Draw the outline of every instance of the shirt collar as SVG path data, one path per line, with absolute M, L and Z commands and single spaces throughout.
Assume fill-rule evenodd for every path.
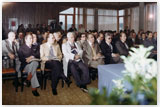
M 12 41 L 8 39 L 9 43 L 12 45 L 13 42 Z
M 68 41 L 71 46 L 75 45 L 73 44 L 75 43 L 71 43 L 70 41 Z
M 37 43 L 31 44 L 33 45 L 37 45 L 39 43 L 35 42 Z
M 51 46 L 47 41 L 47 45 L 50 47 Z
M 29 46 L 27 44 L 25 45 L 29 48 L 33 47 L 31 46 L 33 45 Z
M 92 44 L 89 40 L 88 42 L 91 47 L 92 45 Z

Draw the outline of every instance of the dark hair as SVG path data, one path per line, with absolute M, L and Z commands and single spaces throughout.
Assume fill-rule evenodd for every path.
M 98 37 L 100 37 L 100 34 L 103 34 L 104 37 L 104 33 L 103 32 L 99 32 Z
M 81 33 L 80 36 L 81 39 L 82 35 L 85 35 L 86 37 L 86 33 Z
M 126 35 L 126 33 L 125 32 L 121 32 L 120 35 L 121 38 L 123 33 L 124 34 Z
M 28 33 L 30 34 L 27 34 L 25 37 L 25 41 L 29 36 L 33 37 L 32 34 Z

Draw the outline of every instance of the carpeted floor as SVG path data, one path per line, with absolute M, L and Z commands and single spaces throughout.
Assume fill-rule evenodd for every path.
M 39 87 L 38 91 L 40 94 L 40 96 L 38 97 L 33 96 L 31 90 L 31 88 L 25 87 L 23 92 L 20 92 L 20 88 L 19 87 L 19 92 L 15 92 L 15 89 L 13 85 L 12 84 L 12 80 L 6 80 L 2 85 L 2 104 L 5 105 L 86 105 L 90 104 L 91 99 L 88 93 L 84 93 L 81 89 L 76 86 L 73 79 L 71 79 L 73 83 L 72 82 L 71 87 L 70 85 L 69 89 L 65 83 L 64 88 L 61 87 L 61 80 L 59 83 L 57 88 L 58 92 L 58 94 L 57 96 L 53 96 L 51 90 L 51 81 L 49 80 L 48 79 L 47 86 L 46 90 L 41 90 Z M 97 88 L 98 80 L 96 79 L 97 80 L 93 81 L 92 82 L 89 86 L 88 84 L 88 88 Z

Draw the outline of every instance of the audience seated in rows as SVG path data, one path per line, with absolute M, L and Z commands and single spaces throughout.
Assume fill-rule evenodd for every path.
M 141 44 L 146 47 L 153 46 L 152 55 L 149 57 L 156 59 L 157 49 L 157 32 L 152 33 L 152 32 L 140 30 L 137 35 L 134 30 L 127 29 L 119 33 L 115 31 L 108 30 L 99 32 L 95 30 L 86 31 L 82 26 L 77 30 L 74 25 L 68 30 L 72 32 L 64 32 L 61 28 L 56 26 L 61 26 L 54 23 L 51 25 L 47 26 L 44 24 L 37 24 L 35 29 L 33 26 L 29 25 L 27 30 L 24 27 L 22 23 L 17 30 L 17 39 L 15 36 L 16 35 L 13 31 L 8 33 L 8 39 L 2 41 L 2 57 L 8 57 L 13 67 L 13 63 L 15 60 L 15 68 L 18 73 L 21 69 L 28 73 L 27 79 L 24 83 L 28 86 L 32 85 L 32 92 L 34 96 L 39 96 L 37 89 L 39 87 L 39 83 L 37 79 L 36 70 L 39 64 L 40 63 L 34 60 L 36 58 L 41 58 L 41 69 L 47 68 L 51 69 L 52 83 L 52 91 L 53 95 L 57 95 L 57 86 L 59 78 L 62 78 L 67 84 L 69 86 L 71 82 L 67 77 L 70 71 L 77 86 L 81 88 L 83 92 L 88 92 L 87 86 L 91 81 L 89 74 L 89 67 L 97 69 L 98 65 L 118 63 L 124 62 L 120 58 L 121 55 L 127 56 L 129 55 L 129 51 L 131 47 L 137 47 Z M 61 29 L 58 31 L 55 29 Z

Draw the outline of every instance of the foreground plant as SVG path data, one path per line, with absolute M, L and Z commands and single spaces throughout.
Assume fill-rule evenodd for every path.
M 112 93 L 108 96 L 110 97 L 106 97 L 107 93 L 106 94 L 106 89 L 103 90 L 105 90 L 101 95 L 98 90 L 95 89 L 94 91 L 90 92 L 90 94 L 92 97 L 92 103 L 90 104 L 130 104 L 134 105 L 141 104 L 150 104 L 152 105 L 157 104 L 157 63 L 154 59 L 148 58 L 151 53 L 149 52 L 151 51 L 153 47 L 145 48 L 144 46 L 140 45 L 139 48 L 131 48 L 131 51 L 129 52 L 130 56 L 126 57 L 125 56 L 121 56 L 121 57 L 124 61 L 125 70 L 123 71 L 122 72 L 124 77 L 118 80 L 113 80 L 113 81 L 115 84 L 115 88 L 113 88 Z M 133 87 L 131 92 L 128 92 L 125 86 L 124 87 L 124 82 L 126 82 L 127 81 Z M 102 102 L 98 102 L 98 99 L 96 98 L 100 98 Z M 95 97 L 95 92 L 98 97 Z

